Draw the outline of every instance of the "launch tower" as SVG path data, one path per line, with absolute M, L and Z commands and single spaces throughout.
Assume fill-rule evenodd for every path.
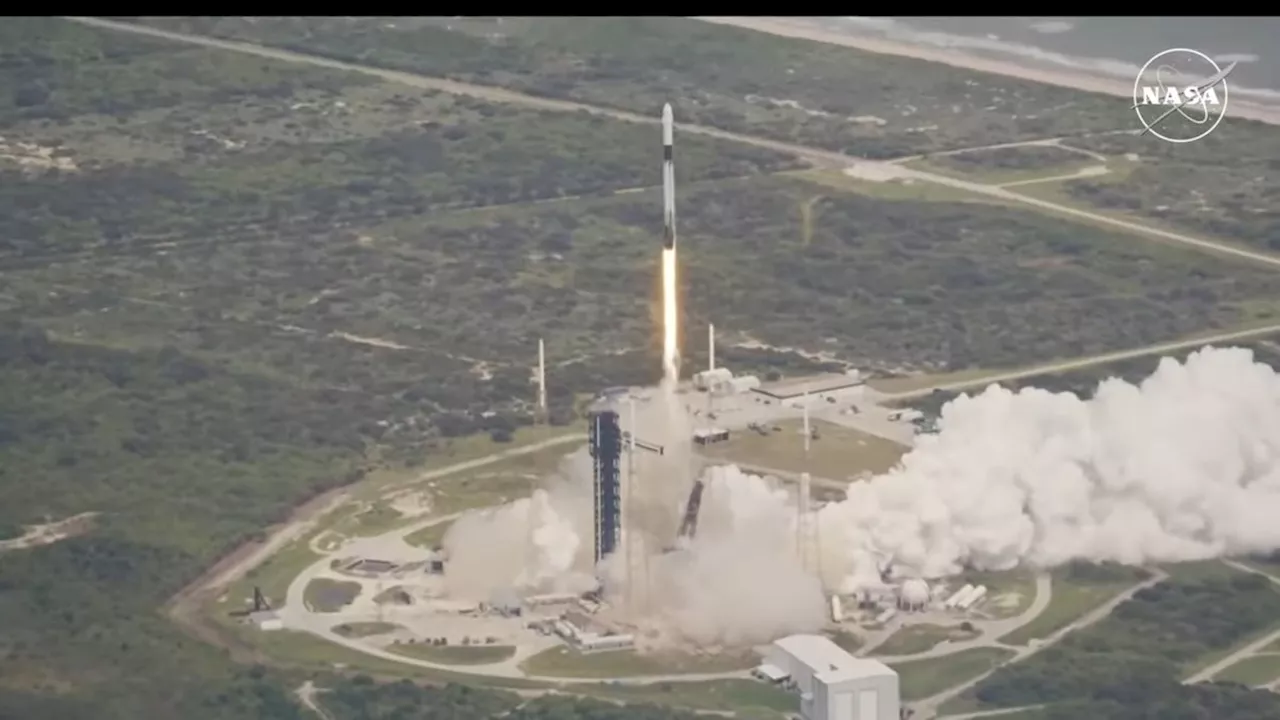
M 594 508 L 595 532 L 594 561 L 598 564 L 604 557 L 613 553 L 619 545 L 622 527 L 620 480 L 620 465 L 623 439 L 618 414 L 613 411 L 597 411 L 590 415 L 589 450 L 593 466 Z

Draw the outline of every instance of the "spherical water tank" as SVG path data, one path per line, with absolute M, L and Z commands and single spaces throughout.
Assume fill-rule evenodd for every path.
M 927 604 L 930 598 L 930 591 L 927 583 L 923 579 L 913 578 L 905 581 L 901 587 L 901 598 L 904 603 L 915 606 Z

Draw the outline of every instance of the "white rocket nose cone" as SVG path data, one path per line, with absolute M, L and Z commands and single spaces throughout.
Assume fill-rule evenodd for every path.
M 673 118 L 673 114 L 671 106 L 668 102 L 667 104 L 664 104 L 662 117 L 664 122 L 671 122 Z

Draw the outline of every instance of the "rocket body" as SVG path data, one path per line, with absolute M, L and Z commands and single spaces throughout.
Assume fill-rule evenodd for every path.
M 663 248 L 669 250 L 676 247 L 675 209 L 675 185 L 673 143 L 674 138 L 673 115 L 670 104 L 664 104 L 662 119 L 663 151 L 663 195 L 664 217 Z

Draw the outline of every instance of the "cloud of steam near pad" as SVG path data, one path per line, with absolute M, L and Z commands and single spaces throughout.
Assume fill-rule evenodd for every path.
M 797 562 L 794 496 L 770 480 L 729 467 L 709 468 L 698 537 L 685 552 L 656 556 L 652 584 L 656 615 L 672 634 L 704 645 L 743 644 L 820 627 L 824 621 L 823 589 L 851 592 L 880 584 L 879 569 L 889 563 L 897 575 L 945 576 L 968 566 L 1002 570 L 1023 563 L 1048 567 L 1075 559 L 1129 563 L 1176 561 L 1280 549 L 1280 376 L 1243 349 L 1205 349 L 1181 363 L 1166 357 L 1150 377 L 1136 385 L 1113 379 L 1103 382 L 1091 400 L 1031 388 L 1013 392 L 996 386 L 944 406 L 936 435 L 923 436 L 897 469 L 850 488 L 847 499 L 817 510 L 815 549 L 823 583 Z M 450 571 L 469 575 L 474 588 L 497 589 L 531 578 L 547 586 L 590 575 L 590 487 L 589 468 L 578 458 L 547 488 L 538 522 L 540 545 L 531 569 L 518 562 L 524 543 L 528 501 L 461 519 L 445 540 L 454 554 Z M 505 559 L 488 567 L 470 566 L 494 555 Z

